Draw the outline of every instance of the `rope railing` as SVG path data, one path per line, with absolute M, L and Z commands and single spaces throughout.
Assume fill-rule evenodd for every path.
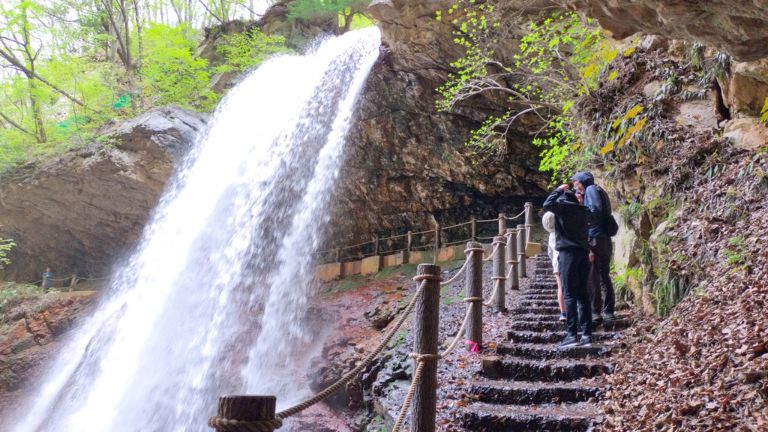
M 339 261 L 343 261 L 351 259 L 362 259 L 377 255 L 401 253 L 401 252 L 426 250 L 446 246 L 454 246 L 468 241 L 485 240 L 492 240 L 494 237 L 477 236 L 477 224 L 496 222 L 499 226 L 498 235 L 502 235 L 506 230 L 506 222 L 518 219 L 526 214 L 525 228 L 529 228 L 530 203 L 526 203 L 525 210 L 513 216 L 509 216 L 504 213 L 500 213 L 498 218 L 488 219 L 477 219 L 473 218 L 467 221 L 443 227 L 438 224 L 432 229 L 382 237 L 372 236 L 374 239 L 354 244 L 342 246 L 337 248 L 314 251 L 313 255 L 319 257 L 321 261 L 327 262 L 328 259 Z M 413 244 L 414 236 L 420 236 L 425 234 L 434 236 L 434 243 L 418 245 Z M 400 239 L 407 239 L 405 247 L 385 249 L 380 246 L 384 243 Z M 464 227 L 458 234 L 463 233 L 469 237 L 451 241 L 448 231 Z M 352 250 L 358 248 L 363 249 L 360 253 L 352 254 L 341 254 L 340 251 Z M 526 232 L 526 240 L 530 239 L 530 235 Z
M 416 311 L 414 322 L 414 351 L 408 356 L 414 360 L 414 373 L 392 430 L 398 432 L 405 426 L 409 411 L 411 415 L 411 430 L 416 432 L 434 429 L 436 413 L 437 365 L 439 360 L 449 355 L 464 338 L 468 341 L 470 352 L 480 351 L 482 344 L 482 314 L 484 306 L 491 307 L 497 311 L 504 311 L 504 291 L 509 279 L 515 287 L 520 263 L 525 261 L 524 247 L 520 256 L 518 245 L 530 235 L 518 225 L 518 229 L 505 230 L 493 239 L 493 250 L 489 257 L 483 257 L 483 244 L 472 241 L 468 242 L 465 251 L 465 263 L 448 279 L 442 282 L 439 265 L 420 264 L 414 280 L 419 282 L 417 289 L 405 308 L 376 348 L 347 373 L 318 393 L 305 401 L 275 413 L 275 398 L 271 396 L 233 396 L 220 398 L 218 414 L 209 419 L 208 424 L 220 432 L 271 432 L 281 427 L 284 420 L 322 401 L 346 385 L 372 364 L 386 348 L 394 336 L 402 327 L 412 312 Z M 467 305 L 466 313 L 457 331 L 444 350 L 440 351 L 438 342 L 439 324 L 440 287 L 456 282 L 462 276 L 466 277 L 466 294 L 463 300 Z M 488 300 L 483 299 L 482 281 L 483 261 L 493 260 L 493 287 Z M 233 409 L 238 400 L 249 402 L 242 405 L 249 407 L 240 411 Z M 425 232 L 441 232 L 439 229 Z

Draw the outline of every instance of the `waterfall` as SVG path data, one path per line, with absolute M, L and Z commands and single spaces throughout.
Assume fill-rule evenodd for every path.
M 314 336 L 304 323 L 312 282 L 312 253 L 321 241 L 322 227 L 328 222 L 327 199 L 340 168 L 344 139 L 351 121 L 355 101 L 378 54 L 380 39 L 378 28 L 368 28 L 326 40 L 305 56 L 281 56 L 267 61 L 228 93 L 172 180 L 147 225 L 135 253 L 116 272 L 109 291 L 92 317 L 82 325 L 57 359 L 37 397 L 14 431 L 19 432 L 96 432 L 207 431 L 206 418 L 214 413 L 218 395 L 242 392 L 271 392 L 284 405 L 306 394 L 305 364 Z

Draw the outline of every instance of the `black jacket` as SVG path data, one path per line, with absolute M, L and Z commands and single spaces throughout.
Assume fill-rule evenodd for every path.
M 588 239 L 588 233 L 587 208 L 578 203 L 573 193 L 566 193 L 561 190 L 557 189 L 548 196 L 543 205 L 544 210 L 552 212 L 556 215 L 555 221 L 556 249 L 560 251 L 568 249 L 578 249 L 589 250 Z
M 608 236 L 605 227 L 605 220 L 612 212 L 610 200 L 607 194 L 594 184 L 594 178 L 591 173 L 585 172 L 580 172 L 574 175 L 573 179 L 578 180 L 585 186 L 584 200 L 583 202 L 588 211 L 588 216 L 589 228 L 588 232 L 589 238 L 594 238 L 600 236 Z

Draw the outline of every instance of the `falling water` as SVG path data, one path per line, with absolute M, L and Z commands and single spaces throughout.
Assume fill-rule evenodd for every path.
M 327 222 L 326 199 L 340 168 L 344 137 L 349 127 L 355 101 L 378 54 L 379 32 L 373 27 L 330 39 L 305 56 L 283 56 L 266 62 L 228 93 L 159 203 L 135 253 L 116 274 L 109 295 L 60 356 L 53 371 L 16 432 L 95 432 L 204 431 L 206 418 L 214 412 L 216 396 L 227 393 L 269 391 L 285 403 L 302 396 L 306 386 L 302 367 L 311 335 L 303 325 L 311 283 L 311 252 L 318 246 L 323 225 Z

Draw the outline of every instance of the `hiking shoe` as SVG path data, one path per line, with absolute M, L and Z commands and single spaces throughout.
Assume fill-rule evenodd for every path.
M 604 321 L 609 322 L 613 321 L 616 319 L 614 314 L 612 313 L 606 313 L 602 314 Z
M 578 341 L 575 335 L 569 335 L 564 339 L 563 339 L 559 345 L 560 348 L 572 347 L 578 345 Z
M 581 346 L 591 346 L 592 342 L 592 338 L 591 335 L 582 335 L 579 341 L 578 345 Z
M 560 313 L 558 320 L 562 322 L 567 321 L 566 314 L 564 313 Z

